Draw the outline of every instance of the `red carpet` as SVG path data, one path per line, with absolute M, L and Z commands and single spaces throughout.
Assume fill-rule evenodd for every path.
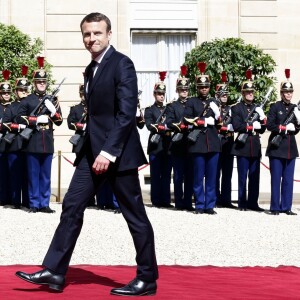
M 210 299 L 233 299 L 237 300 L 244 299 L 249 299 L 253 300 L 262 299 L 300 299 L 300 268 L 283 266 L 275 268 L 267 267 L 215 267 L 211 266 L 199 267 L 167 266 L 159 266 L 160 277 L 158 281 L 158 293 L 150 299 Z M 36 266 L 15 265 L 11 266 L 0 266 L 0 300 L 7 300 L 15 299 L 20 300 L 67 299 L 74 300 L 78 299 L 82 300 L 89 299 L 121 299 L 117 296 L 109 296 L 110 288 L 123 286 L 135 276 L 135 267 L 119 266 L 102 266 L 80 265 L 70 267 L 67 278 L 66 286 L 63 293 L 51 293 L 48 288 L 30 284 L 21 280 L 14 275 L 16 271 L 20 270 L 30 273 L 40 269 Z

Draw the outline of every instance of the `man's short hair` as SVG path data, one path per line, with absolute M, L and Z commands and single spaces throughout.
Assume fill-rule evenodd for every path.
M 108 33 L 111 29 L 111 22 L 109 18 L 105 15 L 101 13 L 95 12 L 87 15 L 83 18 L 80 24 L 81 32 L 82 30 L 82 26 L 84 22 L 90 23 L 93 22 L 97 22 L 104 21 L 107 25 L 107 31 Z

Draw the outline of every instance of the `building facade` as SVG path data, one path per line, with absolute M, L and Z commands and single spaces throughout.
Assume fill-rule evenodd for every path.
M 250 43 L 258 46 L 273 57 L 277 65 L 275 75 L 278 79 L 278 88 L 280 82 L 284 77 L 284 68 L 291 68 L 291 80 L 295 87 L 294 101 L 298 102 L 300 95 L 300 82 L 296 79 L 300 77 L 300 38 L 298 13 L 300 6 L 298 0 L 151 0 L 30 0 L 0 0 L 0 22 L 9 25 L 13 24 L 23 32 L 28 34 L 33 38 L 41 38 L 44 42 L 44 55 L 49 63 L 53 65 L 53 76 L 59 82 L 63 77 L 67 77 L 59 96 L 64 118 L 68 115 L 71 106 L 79 102 L 78 86 L 83 80 L 82 73 L 91 59 L 83 46 L 79 24 L 84 15 L 96 11 L 104 13 L 111 19 L 113 36 L 111 43 L 115 48 L 131 57 L 137 69 L 139 89 L 142 91 L 141 106 L 146 107 L 153 102 L 152 92 L 154 84 L 158 79 L 158 71 L 167 71 L 168 75 L 165 81 L 168 87 L 167 96 L 169 101 L 176 97 L 175 88 L 175 82 L 184 59 L 185 53 L 203 42 L 218 38 L 239 37 Z M 68 141 L 72 133 L 67 127 L 67 121 L 55 131 L 55 143 L 56 151 L 60 150 L 65 157 L 72 160 L 71 145 Z M 71 165 L 66 160 L 62 160 L 62 187 L 67 186 L 73 169 Z M 142 142 L 145 149 L 148 135 L 146 130 L 141 131 Z M 261 184 L 262 192 L 268 192 L 269 178 L 266 178 L 266 184 Z M 57 180 L 56 169 L 54 163 L 53 176 L 53 185 L 55 188 Z M 296 177 L 300 178 L 300 174 L 296 165 Z M 265 148 L 268 133 L 262 142 Z M 263 156 L 262 160 L 268 165 L 268 160 Z M 300 190 L 295 184 L 295 192 Z M 147 173 L 146 168 L 143 173 Z

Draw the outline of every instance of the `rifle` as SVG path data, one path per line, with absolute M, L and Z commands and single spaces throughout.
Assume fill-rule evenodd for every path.
M 270 96 L 273 89 L 273 87 L 270 87 L 263 100 L 262 101 L 259 105 L 254 105 L 253 107 L 244 121 L 246 123 L 254 124 L 253 123 L 259 118 L 259 114 L 254 110 L 258 107 L 259 107 L 263 109 L 267 102 Z M 248 137 L 248 133 L 240 133 L 237 138 L 236 141 L 240 142 L 238 143 L 245 144 L 246 142 Z
M 152 135 L 150 141 L 152 144 L 157 145 L 159 143 L 161 136 L 160 134 L 156 133 Z M 166 110 L 167 106 L 167 103 L 166 105 L 162 111 L 159 116 L 156 120 L 155 124 L 159 123 L 161 120 Z M 151 124 L 154 128 L 155 126 Z
M 74 136 L 73 134 L 69 140 L 69 142 L 75 146 L 77 146 L 81 137 L 83 137 L 85 134 L 85 130 L 82 135 L 78 133 L 75 133 Z M 82 116 L 78 122 L 78 123 L 82 123 L 87 114 L 86 111 Z
M 0 132 L 0 143 L 2 140 L 3 134 Z M 0 125 L 2 123 L 2 117 L 0 120 Z M 0 127 L 1 127 L 2 126 L 0 126 Z
M 187 139 L 191 142 L 195 143 L 197 140 L 201 132 L 205 133 L 207 129 L 208 128 L 203 129 L 199 129 L 197 128 L 193 130 L 188 134 Z M 194 122 L 195 120 L 208 115 L 210 111 L 210 101 L 206 103 L 202 112 L 198 117 L 193 120 Z M 188 120 L 185 118 L 187 121 L 191 121 L 189 120 Z M 213 101 L 212 99 L 211 101 Z
M 172 142 L 175 143 L 176 143 L 182 140 L 183 136 L 183 133 L 181 132 L 177 132 L 173 134 L 172 138 Z M 179 127 L 182 122 L 184 117 L 182 115 L 182 117 L 179 122 Z M 176 127 L 178 125 L 176 125 L 173 123 Z
M 283 136 L 283 135 L 284 134 L 280 133 L 276 135 L 272 138 L 272 139 L 270 143 L 274 148 L 278 148 L 279 147 L 281 142 L 282 142 Z M 292 109 L 288 115 L 286 117 L 285 121 L 283 123 L 284 127 L 285 126 L 292 121 L 295 115 L 294 113 L 294 109 Z M 296 106 L 292 106 L 294 107 L 298 107 L 296 108 L 300 109 L 300 99 Z
M 45 95 L 35 108 L 33 110 L 30 114 L 29 116 L 33 116 L 36 117 L 40 109 L 44 104 L 45 100 L 51 100 L 49 101 L 53 102 L 54 98 L 58 93 L 60 90 L 61 85 L 62 85 L 66 78 L 66 76 L 60 83 L 55 90 L 54 89 L 52 93 L 49 97 L 49 95 Z M 33 132 L 33 129 L 26 127 L 20 134 L 20 136 L 24 139 L 28 141 L 30 139 Z
M 12 132 L 7 132 L 3 138 L 5 142 L 9 143 L 7 144 L 12 144 L 12 143 L 17 135 L 16 133 Z

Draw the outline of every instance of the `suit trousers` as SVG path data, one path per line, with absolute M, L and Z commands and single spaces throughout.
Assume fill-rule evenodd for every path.
M 155 281 L 158 277 L 158 273 L 154 243 L 154 233 L 150 222 L 147 217 L 143 201 L 137 169 L 118 172 L 115 168 L 114 164 L 111 163 L 106 173 L 96 176 L 92 170 L 92 164 L 95 162 L 89 145 L 86 153 L 80 161 L 74 173 L 68 190 L 63 201 L 63 208 L 59 224 L 43 262 L 44 266 L 59 274 L 66 274 L 76 242 L 80 233 L 83 223 L 84 211 L 91 197 L 94 197 L 98 189 L 106 179 L 109 181 L 113 191 L 119 202 L 120 209 L 127 223 L 134 242 L 135 250 L 136 248 L 137 277 L 144 281 Z
M 212 152 L 210 153 L 201 153 L 193 154 L 194 176 L 194 182 L 193 186 L 195 201 L 195 209 L 214 209 L 216 202 L 216 182 L 217 166 L 219 157 L 219 153 Z M 205 189 L 204 186 L 204 177 L 205 179 Z
M 282 211 L 282 212 L 291 210 L 292 206 L 293 194 L 293 186 L 295 163 L 296 159 L 289 159 L 269 157 L 270 164 L 271 180 L 271 199 L 270 210 L 273 211 Z
M 246 157 L 238 156 L 237 159 L 238 181 L 238 208 L 257 208 L 258 206 L 259 191 L 260 175 L 260 157 Z M 248 198 L 247 195 L 247 177 L 248 179 Z

